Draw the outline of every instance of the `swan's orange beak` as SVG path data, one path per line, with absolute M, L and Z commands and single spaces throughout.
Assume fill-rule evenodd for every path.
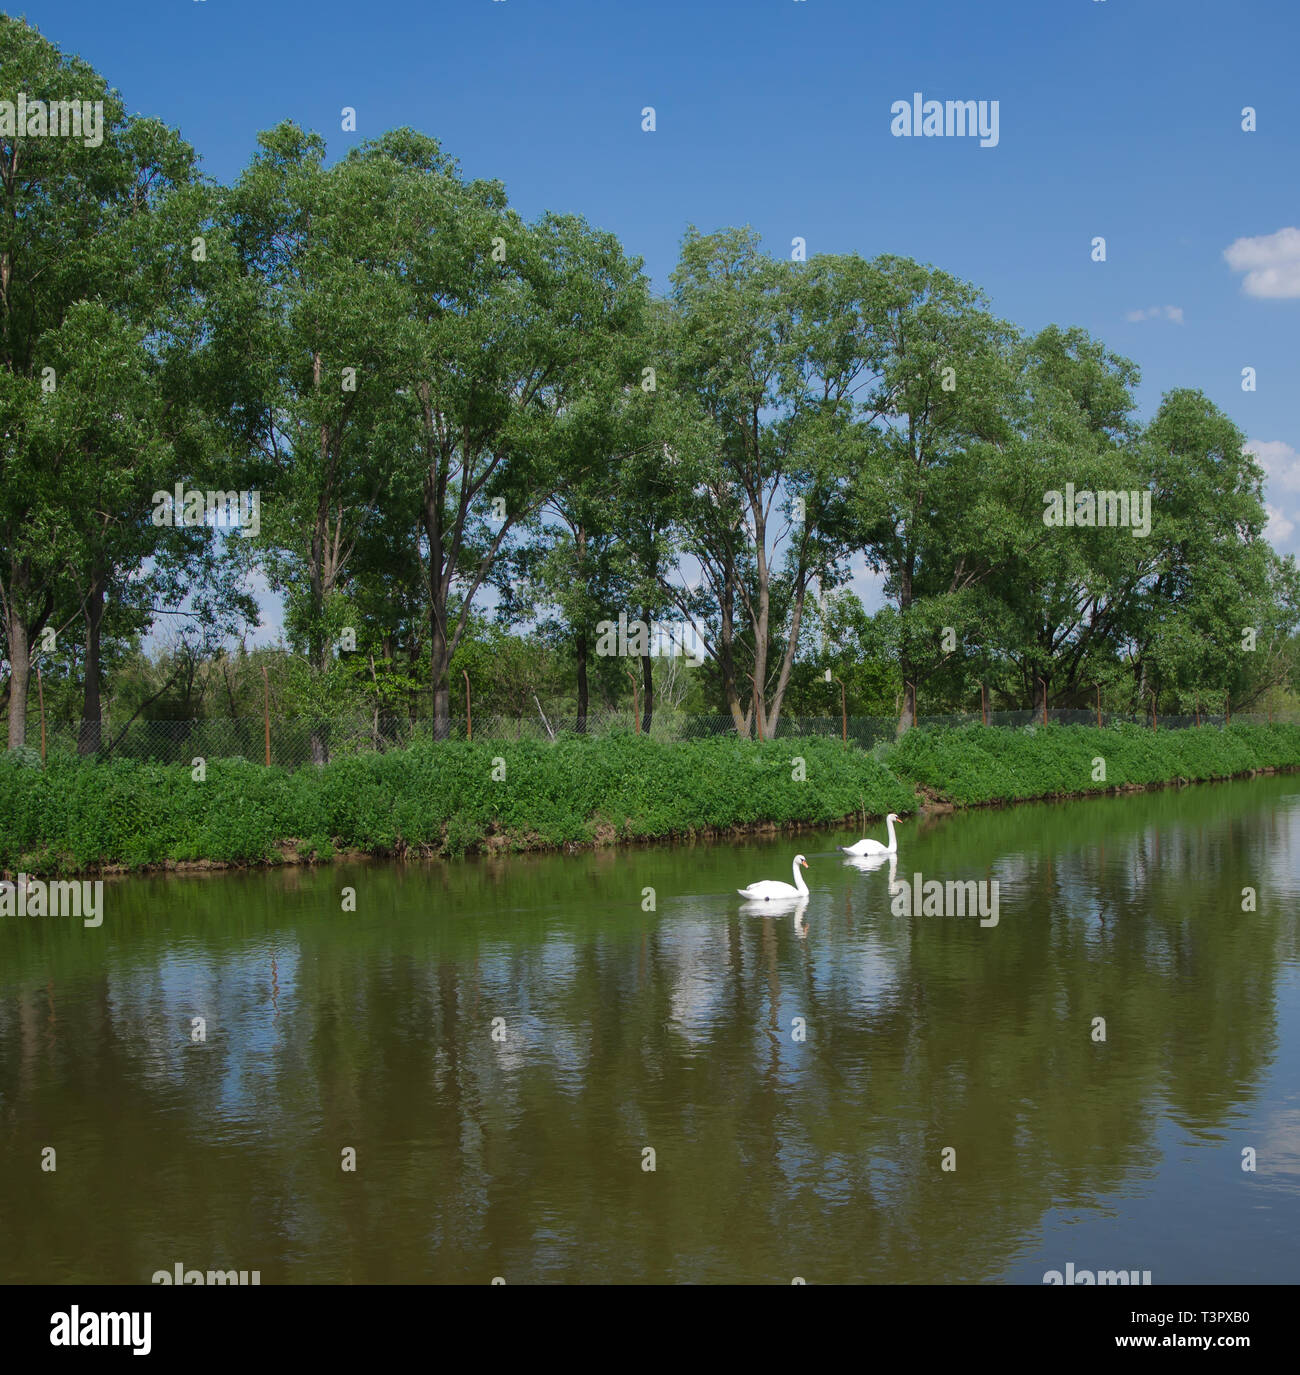
M 809 867 L 808 862 L 805 860 L 801 861 L 801 866 L 805 868 Z

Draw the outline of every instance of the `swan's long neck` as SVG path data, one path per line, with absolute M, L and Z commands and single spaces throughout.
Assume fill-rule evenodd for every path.
M 887 827 L 889 839 L 888 852 L 893 854 L 897 849 L 897 842 L 892 818 L 887 818 Z
M 804 880 L 798 860 L 795 860 L 792 866 L 793 874 L 795 882 L 795 886 L 801 894 L 807 894 L 809 891 Z

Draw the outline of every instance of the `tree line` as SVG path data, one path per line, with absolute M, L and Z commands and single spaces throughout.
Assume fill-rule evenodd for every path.
M 1110 709 L 1250 703 L 1291 677 L 1300 607 L 1296 569 L 1264 540 L 1263 477 L 1234 422 L 1197 390 L 1170 391 L 1148 422 L 1137 417 L 1138 368 L 1080 329 L 1052 326 L 1031 335 L 998 318 L 978 288 L 909 258 L 827 254 L 778 260 L 749 227 L 687 233 L 663 297 L 616 238 L 572 214 L 519 215 L 499 181 L 468 180 L 435 139 L 407 128 L 388 132 L 329 163 L 323 139 L 287 121 L 262 135 L 247 168 L 227 187 L 203 176 L 196 152 L 159 119 L 131 115 L 100 75 L 19 20 L 0 16 L 1 95 L 104 102 L 102 140 L 0 133 L 0 619 L 9 746 L 24 744 L 34 666 L 41 665 L 57 701 L 76 704 L 82 752 L 103 748 L 104 692 L 140 713 L 173 711 L 203 679 L 248 683 L 229 642 L 257 622 L 250 577 L 283 596 L 286 620 L 279 689 L 302 715 L 324 718 L 344 701 L 431 712 L 437 734 L 448 731 L 463 669 L 508 697 L 510 672 L 536 672 L 584 728 L 591 707 L 635 699 L 648 724 L 666 684 L 663 638 L 611 656 L 599 627 L 627 619 L 689 630 L 703 660 L 677 698 L 730 715 L 739 734 L 771 737 L 790 705 L 830 704 L 824 673 L 847 683 L 855 711 L 897 710 L 901 729 L 914 720 L 918 693 L 933 711 L 987 694 L 992 705 L 1088 706 L 1101 689 Z M 188 523 L 172 493 L 257 494 L 257 520 L 230 528 L 209 512 Z M 1098 522 L 1105 493 L 1148 494 L 1149 530 Z M 871 615 L 847 587 L 854 559 L 880 576 L 885 605 Z M 174 627 L 166 653 L 144 655 L 142 639 L 159 623 Z M 1072 498 L 1066 522 L 1047 524 L 1052 492 Z

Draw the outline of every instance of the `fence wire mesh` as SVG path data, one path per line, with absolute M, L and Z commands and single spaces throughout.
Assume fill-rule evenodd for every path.
M 544 715 L 454 717 L 440 734 L 433 719 L 389 716 L 316 719 L 271 719 L 269 729 L 269 763 L 289 770 L 345 755 L 403 749 L 441 739 L 511 740 L 550 740 L 572 735 L 604 736 L 615 732 L 642 733 L 659 742 L 686 741 L 741 734 L 731 716 L 655 711 L 648 724 L 629 711 L 589 713 L 587 717 Z M 184 720 L 136 720 L 120 726 L 105 720 L 98 752 L 82 749 L 77 723 L 46 723 L 46 752 L 98 754 L 144 761 L 191 764 L 196 759 L 242 758 L 264 764 L 268 758 L 267 727 L 263 717 Z M 893 717 L 783 716 L 775 729 L 775 739 L 815 736 L 846 739 L 864 750 L 898 738 L 898 719 Z M 989 712 L 989 725 L 1029 729 L 1044 722 L 1039 709 Z M 1156 717 L 1159 730 L 1224 724 L 1225 716 L 1204 714 Z M 919 716 L 918 726 L 955 727 L 982 724 L 981 713 Z M 1058 709 L 1046 712 L 1049 723 L 1097 725 L 1096 710 Z M 1151 715 L 1100 714 L 1103 726 L 1127 723 L 1152 728 Z M 28 748 L 41 749 L 40 722 L 29 723 Z M 1264 722 L 1264 715 L 1233 713 L 1233 721 Z

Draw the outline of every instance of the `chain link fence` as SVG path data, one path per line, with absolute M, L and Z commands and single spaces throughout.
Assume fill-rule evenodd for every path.
M 271 719 L 268 729 L 264 718 L 211 718 L 196 720 L 136 720 L 122 727 L 105 720 L 100 755 L 190 765 L 195 759 L 242 758 L 271 764 L 289 769 L 349 754 L 403 749 L 439 738 L 434 720 L 401 715 L 321 719 Z M 575 717 L 538 712 L 531 715 L 454 717 L 441 738 L 490 740 L 555 739 L 565 735 L 584 734 L 597 737 L 615 732 L 645 733 L 659 742 L 686 741 L 739 734 L 731 716 L 686 714 L 665 710 L 655 712 L 649 726 L 630 711 L 589 713 L 584 722 Z M 782 716 L 774 738 L 824 737 L 845 738 L 864 750 L 898 737 L 896 717 Z M 50 723 L 46 727 L 45 751 L 77 754 L 79 729 L 75 723 Z M 1043 722 L 1042 709 L 989 712 L 988 725 L 1027 729 Z M 1159 730 L 1224 724 L 1225 716 L 1203 714 L 1156 717 Z M 919 717 L 919 726 L 958 726 L 983 724 L 979 712 Z M 1097 711 L 1059 708 L 1046 713 L 1051 723 L 1097 725 Z M 1102 725 L 1130 723 L 1151 728 L 1152 716 L 1101 713 Z M 28 747 L 41 749 L 40 721 L 29 724 Z M 1233 714 L 1232 720 L 1264 722 L 1263 714 Z

